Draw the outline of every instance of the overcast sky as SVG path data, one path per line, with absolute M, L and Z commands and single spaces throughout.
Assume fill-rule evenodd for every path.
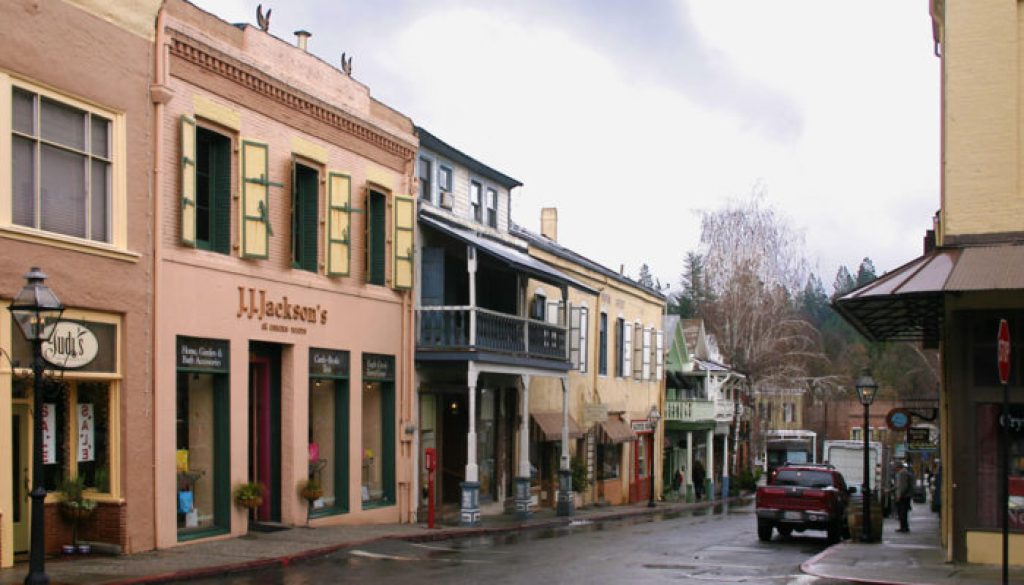
M 382 0 L 266 0 L 263 7 L 273 9 L 270 32 L 290 42 L 296 29 L 312 31 L 309 50 L 336 65 L 342 52 L 353 56 L 353 77 L 369 86 L 372 94 L 455 147 L 524 183 L 513 195 L 513 221 L 538 232 L 540 208 L 554 205 L 559 210 L 559 241 L 594 260 L 635 277 L 644 262 L 661 282 L 677 288 L 685 253 L 699 248 L 698 210 L 716 209 L 757 189 L 804 235 L 807 258 L 829 288 L 839 263 L 854 271 L 864 255 L 873 259 L 880 274 L 920 255 L 923 236 L 939 206 L 939 61 L 933 54 L 927 0 L 676 0 L 522 0 L 518 2 Z M 197 5 L 228 21 L 255 23 L 256 0 L 194 0 Z

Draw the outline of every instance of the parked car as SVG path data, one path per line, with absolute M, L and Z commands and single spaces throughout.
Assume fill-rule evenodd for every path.
M 777 530 L 783 536 L 789 536 L 793 531 L 802 532 L 808 529 L 825 530 L 830 544 L 849 536 L 846 511 L 849 504 L 850 491 L 841 473 L 830 465 L 799 464 L 780 466 L 768 485 L 758 487 L 756 495 L 756 508 L 758 535 L 763 542 L 771 539 L 773 530 Z

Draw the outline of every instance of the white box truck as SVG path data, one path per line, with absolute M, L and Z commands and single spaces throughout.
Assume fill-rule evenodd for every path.
M 863 480 L 864 442 L 859 440 L 826 440 L 823 444 L 823 462 L 831 464 L 842 473 L 848 486 L 856 488 L 855 494 L 861 495 Z M 868 456 L 869 468 L 873 473 L 870 486 L 872 491 L 887 510 L 888 495 L 887 475 L 884 454 L 884 447 L 882 443 L 872 440 L 868 445 L 869 452 Z

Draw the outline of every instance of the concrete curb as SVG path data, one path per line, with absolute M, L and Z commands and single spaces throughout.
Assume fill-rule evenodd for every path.
M 892 580 L 882 580 L 870 579 L 859 577 L 853 577 L 843 574 L 834 574 L 815 569 L 815 565 L 832 554 L 842 550 L 843 548 L 853 546 L 848 543 L 839 543 L 831 546 L 817 555 L 801 563 L 800 568 L 803 573 L 820 578 L 844 581 L 867 585 L 933 585 L 928 583 Z
M 448 528 L 421 534 L 386 534 L 367 539 L 346 541 L 310 549 L 289 555 L 221 565 L 201 567 L 112 581 L 106 581 L 104 585 L 147 585 L 233 574 L 277 567 L 286 567 L 292 564 L 328 555 L 342 549 L 365 545 L 387 540 L 411 542 L 430 542 L 548 528 L 566 527 L 577 520 L 608 521 L 701 509 L 723 504 L 742 504 L 750 502 L 751 496 L 736 496 L 724 501 L 720 500 L 695 503 L 672 503 L 662 502 L 654 508 L 633 508 L 626 510 L 612 510 L 608 514 L 596 513 L 583 516 L 556 517 L 552 519 L 533 522 L 528 521 L 493 527 Z

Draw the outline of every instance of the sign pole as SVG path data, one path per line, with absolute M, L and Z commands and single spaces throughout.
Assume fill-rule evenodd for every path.
M 1002 415 L 1000 419 L 1001 428 L 999 450 L 999 457 L 1001 469 L 1002 545 L 1002 585 L 1008 585 L 1008 539 L 1009 493 L 1008 455 L 1009 447 L 1009 381 L 1011 348 L 1008 322 L 1004 319 L 1000 319 L 997 341 L 997 351 L 999 378 L 1003 388 L 1003 396 Z

